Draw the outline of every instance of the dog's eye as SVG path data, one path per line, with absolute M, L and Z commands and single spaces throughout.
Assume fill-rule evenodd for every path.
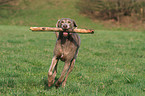
M 69 20 L 68 23 L 71 23 Z
M 64 21 L 61 21 L 61 23 L 64 23 Z

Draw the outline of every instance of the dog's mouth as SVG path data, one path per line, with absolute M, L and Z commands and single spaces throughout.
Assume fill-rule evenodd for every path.
M 66 37 L 72 33 L 64 32 L 63 31 L 63 36 Z
M 63 32 L 63 36 L 67 37 L 68 36 L 68 32 Z

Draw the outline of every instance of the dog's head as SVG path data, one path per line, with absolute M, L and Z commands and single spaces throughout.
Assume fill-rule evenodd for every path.
M 56 25 L 56 27 L 57 27 L 61 28 L 65 30 L 69 29 L 73 29 L 77 27 L 77 26 L 74 20 L 67 18 L 63 18 L 59 20 L 58 21 Z
M 74 20 L 67 18 L 63 18 L 59 20 L 58 20 L 56 24 L 56 27 L 62 28 L 64 31 L 65 32 L 61 32 L 59 33 L 61 34 L 65 37 L 69 36 L 71 33 L 67 32 L 66 33 L 65 30 L 72 29 L 78 28 L 77 27 L 77 26 Z

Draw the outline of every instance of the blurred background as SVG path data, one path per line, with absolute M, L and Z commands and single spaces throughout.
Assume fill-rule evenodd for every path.
M 134 30 L 144 30 L 145 12 L 144 8 L 145 2 L 145 0 L 40 0 L 0 0 L 0 24 L 3 25 L 12 25 L 33 26 L 47 26 L 54 27 L 58 19 L 65 18 L 70 18 L 74 19 L 81 28 L 104 29 L 104 28 L 111 29 L 116 29 L 123 30 L 121 29 Z

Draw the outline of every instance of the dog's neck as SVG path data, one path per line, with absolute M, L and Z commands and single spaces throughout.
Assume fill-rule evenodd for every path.
M 73 33 L 68 33 L 68 35 L 67 36 L 63 36 L 63 32 L 59 32 L 58 40 L 62 41 L 61 42 L 61 44 L 63 44 L 67 41 L 72 41 L 73 35 Z
M 59 37 L 57 38 L 62 39 L 69 39 L 72 35 L 72 33 L 63 32 L 59 32 Z

